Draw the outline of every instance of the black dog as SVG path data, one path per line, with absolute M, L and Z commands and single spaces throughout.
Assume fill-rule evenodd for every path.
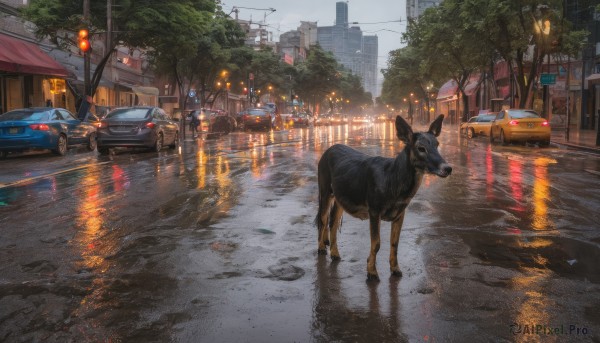
M 391 238 L 390 267 L 392 274 L 398 276 L 402 275 L 397 262 L 397 248 L 406 208 L 420 186 L 424 173 L 429 173 L 444 177 L 450 176 L 452 169 L 439 154 L 437 137 L 441 131 L 443 115 L 439 115 L 431 124 L 428 132 L 415 133 L 405 120 L 397 115 L 395 124 L 398 138 L 406 144 L 396 158 L 374 157 L 366 155 L 347 146 L 338 144 L 332 146 L 324 152 L 318 164 L 319 206 L 315 222 L 319 231 L 318 250 L 319 254 L 326 254 L 326 245 L 331 244 L 330 251 L 332 260 L 340 260 L 336 236 L 344 210 L 354 217 L 364 220 L 368 218 L 370 222 L 371 247 L 367 263 L 367 280 L 379 280 L 376 268 L 376 255 L 380 247 L 380 220 L 391 221 Z

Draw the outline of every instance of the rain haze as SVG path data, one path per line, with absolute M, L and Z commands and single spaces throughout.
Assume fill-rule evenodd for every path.
M 278 41 L 281 33 L 297 29 L 301 21 L 316 21 L 318 26 L 329 26 L 334 25 L 336 13 L 336 0 L 275 1 L 271 0 L 236 0 L 223 2 L 223 9 L 227 14 L 236 6 L 239 10 L 238 15 L 239 19 L 250 20 L 261 23 L 265 21 L 273 35 L 273 40 Z M 378 1 L 360 0 L 358 1 L 348 1 L 348 14 L 350 25 L 359 26 L 365 35 L 378 35 L 378 71 L 387 67 L 388 53 L 401 47 L 401 34 L 406 28 L 406 1 L 384 0 Z M 380 87 L 383 77 L 380 73 L 377 79 Z M 270 11 L 271 8 L 276 10 L 274 12 Z

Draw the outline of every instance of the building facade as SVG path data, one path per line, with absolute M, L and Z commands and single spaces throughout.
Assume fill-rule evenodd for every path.
M 84 82 L 83 55 L 75 48 L 68 51 L 63 51 L 49 41 L 36 39 L 30 24 L 20 18 L 18 8 L 28 5 L 29 0 L 0 0 L 0 37 L 2 49 L 0 53 L 0 113 L 17 108 L 36 106 L 51 106 L 64 108 L 77 113 L 77 94 L 83 94 Z M 92 100 L 94 105 L 91 110 L 104 112 L 113 107 L 139 105 L 158 105 L 159 90 L 153 86 L 154 76 L 149 69 L 141 51 L 118 47 L 116 52 L 104 69 L 100 82 Z M 91 75 L 96 70 L 96 64 L 103 58 L 106 49 L 102 34 L 91 41 Z M 23 50 L 23 56 L 11 55 L 9 45 Z M 11 65 L 20 65 L 16 69 Z
M 408 19 L 416 19 L 423 14 L 426 9 L 432 7 L 439 5 L 443 0 L 406 0 L 406 11 Z

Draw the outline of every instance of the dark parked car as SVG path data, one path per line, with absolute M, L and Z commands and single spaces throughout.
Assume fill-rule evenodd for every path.
M 165 144 L 172 148 L 176 148 L 179 143 L 179 127 L 178 122 L 170 118 L 161 108 L 148 106 L 138 106 L 136 107 L 118 108 L 108 113 L 100 122 L 98 129 L 98 151 L 102 154 L 109 154 L 109 148 L 120 147 L 146 147 L 158 152 Z
M 92 152 L 96 147 L 96 128 L 90 123 L 81 121 L 66 109 L 45 107 L 29 108 L 13 110 L 0 115 L 0 158 L 6 157 L 9 152 L 16 152 L 34 149 L 49 149 L 57 155 L 65 155 L 69 146 L 84 145 Z
M 242 116 L 242 125 L 244 129 L 261 129 L 270 130 L 273 126 L 272 116 L 275 114 L 270 111 L 262 108 L 254 108 L 246 110 Z
M 288 125 L 295 127 L 309 127 L 312 121 L 312 118 L 310 117 L 305 113 L 297 113 L 291 115 L 286 118 Z

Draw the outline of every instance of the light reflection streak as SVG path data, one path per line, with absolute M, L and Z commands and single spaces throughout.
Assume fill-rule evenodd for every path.
M 99 169 L 99 165 L 91 165 L 85 172 L 82 182 L 82 195 L 80 199 L 80 204 L 77 208 L 76 224 L 79 229 L 76 240 L 81 251 L 82 258 L 81 267 L 85 269 L 93 269 L 100 268 L 103 273 L 106 269 L 105 260 L 101 255 L 100 248 L 97 243 L 99 239 L 103 239 L 103 233 L 105 197 L 102 194 L 100 186 L 97 179 Z M 112 174 L 115 192 L 122 191 L 125 180 L 122 169 L 114 165 Z M 103 246 L 111 242 L 103 241 Z
M 487 146 L 485 157 L 486 169 L 486 199 L 491 200 L 495 199 L 494 198 L 493 188 L 494 180 L 493 156 L 491 144 Z
M 547 202 L 550 197 L 550 191 L 547 167 L 553 160 L 546 158 L 537 158 L 534 162 L 534 175 L 535 177 L 533 187 L 533 211 L 534 209 L 532 224 L 533 230 L 546 230 L 551 229 L 552 224 L 548 217 L 548 209 Z
M 226 196 L 228 195 L 228 191 L 231 185 L 230 172 L 229 160 L 227 158 L 223 158 L 223 156 L 218 156 L 216 161 L 215 172 L 215 177 L 218 184 L 218 188 L 224 192 L 219 195 Z
M 516 203 L 512 208 L 518 211 L 521 212 L 524 210 L 522 203 L 523 197 L 523 173 L 523 164 L 521 161 L 510 159 L 509 162 L 509 183 L 512 195 Z
M 207 165 L 208 157 L 203 149 L 198 150 L 198 151 L 196 155 L 197 161 L 197 178 L 198 180 L 197 189 L 201 189 L 205 187 L 206 185 L 206 181 Z

